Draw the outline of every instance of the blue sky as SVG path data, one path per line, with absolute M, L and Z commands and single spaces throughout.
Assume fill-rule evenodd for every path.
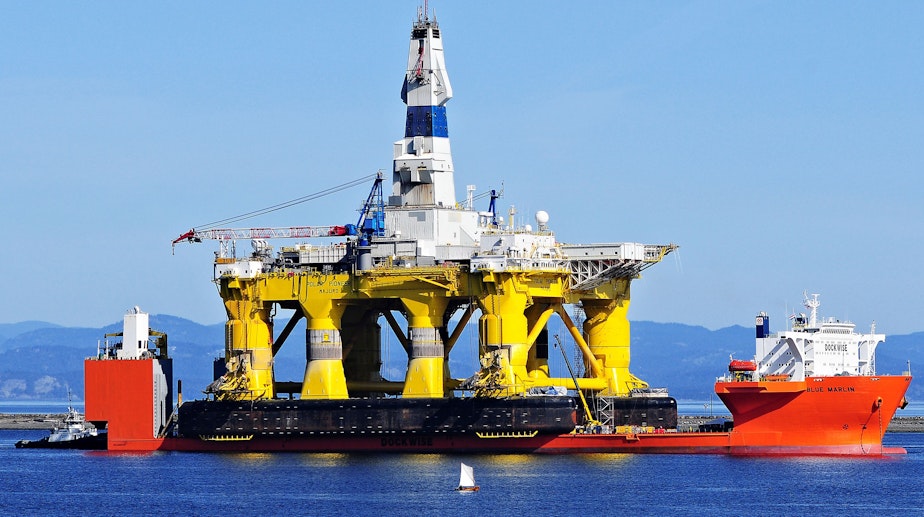
M 920 331 L 924 280 L 917 268 L 922 249 L 924 136 L 924 2 L 451 2 L 434 0 L 455 95 L 447 107 L 459 198 L 469 183 L 483 190 L 505 184 L 504 209 L 513 203 L 522 215 L 546 209 L 560 241 L 678 243 L 682 248 L 633 284 L 631 319 L 695 324 L 711 328 L 752 324 L 755 313 L 766 309 L 778 330 L 787 309 L 800 304 L 802 290 L 821 293 L 821 312 L 892 334 Z M 273 205 L 391 167 L 391 144 L 403 135 L 405 107 L 399 98 L 410 28 L 418 2 L 0 2 L 0 212 L 5 295 L 0 300 L 0 322 L 43 320 L 71 326 L 97 326 L 117 321 L 130 306 L 210 324 L 224 321 L 224 310 L 211 279 L 213 244 L 180 246 L 172 256 L 170 241 L 189 227 Z M 244 226 L 328 225 L 354 222 L 366 186 L 248 222 Z

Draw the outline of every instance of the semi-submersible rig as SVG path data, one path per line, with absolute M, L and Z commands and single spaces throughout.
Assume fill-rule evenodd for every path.
M 356 225 L 313 227 L 191 230 L 173 242 L 219 240 L 213 273 L 227 312 L 225 352 L 207 399 L 181 402 L 176 418 L 153 424 L 159 438 L 189 441 L 186 448 L 350 450 L 422 443 L 436 449 L 513 449 L 542 438 L 591 428 L 598 432 L 623 426 L 676 427 L 676 402 L 630 373 L 630 283 L 646 268 L 662 260 L 675 246 L 631 243 L 563 244 L 548 227 L 548 213 L 535 213 L 536 228 L 498 217 L 494 192 L 487 212 L 474 209 L 472 186 L 464 203 L 456 199 L 446 109 L 453 92 L 445 65 L 441 33 L 437 22 L 420 9 L 411 32 L 408 63 L 400 98 L 408 105 L 404 137 L 395 143 L 391 195 L 383 194 L 384 175 L 378 174 Z M 547 322 L 557 313 L 582 353 L 584 375 L 557 378 L 550 376 Z M 281 382 L 274 378 L 274 357 L 304 318 L 307 365 L 302 382 Z M 449 370 L 449 354 L 473 316 L 478 313 L 480 370 L 456 379 Z M 381 319 L 385 320 L 408 355 L 407 376 L 401 381 L 382 377 Z M 342 237 L 335 244 L 294 244 L 274 253 L 266 240 L 277 237 Z M 293 314 L 275 339 L 274 319 L 277 309 L 291 310 Z M 252 239 L 253 254 L 236 258 L 234 241 Z M 575 325 L 567 307 L 583 311 L 583 329 Z M 87 400 L 88 420 L 100 406 Z M 123 426 L 109 414 L 110 433 Z M 106 368 L 88 360 L 88 388 L 92 368 Z M 568 396 L 567 389 L 589 397 Z M 169 388 L 160 397 L 173 397 Z

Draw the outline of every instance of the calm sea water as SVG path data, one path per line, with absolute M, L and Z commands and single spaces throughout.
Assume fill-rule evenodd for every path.
M 886 445 L 906 447 L 908 454 L 883 458 L 743 458 L 705 455 L 578 455 L 556 456 L 499 455 L 426 455 L 149 453 L 131 454 L 79 451 L 15 450 L 15 440 L 40 438 L 44 432 L 0 430 L 0 510 L 1 514 L 152 515 L 527 515 L 616 515 L 626 512 L 636 515 L 924 515 L 924 434 L 886 434 Z M 473 466 L 480 493 L 455 493 L 460 461 Z

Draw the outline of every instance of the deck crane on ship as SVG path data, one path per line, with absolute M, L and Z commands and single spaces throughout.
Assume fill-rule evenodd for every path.
M 210 228 L 202 230 L 190 229 L 172 241 L 173 247 L 182 242 L 201 242 L 205 240 L 233 241 L 245 239 L 305 238 L 358 236 L 367 241 L 371 236 L 384 236 L 384 208 L 382 198 L 382 188 L 383 176 L 380 172 L 375 175 L 373 186 L 360 211 L 360 217 L 356 224 L 321 226 L 260 227 L 254 228 Z M 308 196 L 314 199 L 320 195 Z M 239 216 L 231 219 L 237 219 L 245 216 Z

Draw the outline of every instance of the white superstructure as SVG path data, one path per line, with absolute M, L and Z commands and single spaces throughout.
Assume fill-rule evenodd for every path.
M 135 306 L 124 315 L 123 324 L 123 338 L 121 346 L 116 352 L 117 359 L 140 359 L 147 353 L 149 345 L 149 315 L 141 311 L 139 307 Z
M 372 239 L 370 252 L 376 264 L 388 263 L 396 265 L 425 266 L 447 262 L 469 262 L 473 270 L 503 271 L 510 268 L 541 270 L 573 269 L 577 270 L 575 285 L 590 277 L 604 279 L 615 274 L 627 274 L 627 265 L 633 274 L 662 256 L 665 251 L 659 246 L 652 246 L 646 256 L 646 245 L 623 243 L 570 247 L 559 244 L 548 226 L 550 215 L 542 210 L 535 214 L 536 230 L 529 224 L 517 224 L 515 208 L 511 206 L 506 223 L 497 215 L 494 201 L 500 196 L 493 192 L 491 206 L 488 212 L 475 211 L 473 200 L 474 186 L 468 186 L 466 200 L 460 204 L 455 197 L 452 157 L 449 141 L 446 105 L 453 94 L 445 64 L 442 38 L 438 23 L 424 9 L 419 11 L 411 32 L 407 66 L 401 93 L 402 100 L 408 105 L 404 138 L 394 143 L 393 182 L 392 191 L 384 210 L 384 236 Z M 638 253 L 624 253 L 629 247 Z M 572 250 L 575 256 L 569 260 Z
M 156 436 L 166 427 L 173 408 L 172 386 L 168 380 L 172 375 L 172 360 L 167 357 L 166 334 L 150 329 L 150 315 L 135 305 L 124 314 L 122 332 L 106 334 L 103 341 L 98 342 L 97 355 L 90 360 L 103 362 L 116 361 L 137 361 L 141 366 L 146 361 L 150 362 L 151 373 L 149 390 L 152 397 L 150 404 L 152 412 L 152 436 Z M 115 378 L 109 378 L 103 383 L 114 393 L 124 389 Z M 117 398 L 123 395 L 110 395 Z
M 756 344 L 757 376 L 786 375 L 788 380 L 801 381 L 808 377 L 875 375 L 875 353 L 877 345 L 885 340 L 885 334 L 876 334 L 874 322 L 868 334 L 856 334 L 854 324 L 830 318 L 819 321 L 817 311 L 820 304 L 817 293 L 810 298 L 805 297 L 804 306 L 811 311 L 808 317 L 803 313 L 792 317 L 792 329 L 775 334 L 769 334 L 769 319 L 765 313 L 758 314 Z
M 535 225 L 520 219 L 514 206 L 510 206 L 505 218 L 499 214 L 495 203 L 503 194 L 491 190 L 488 211 L 475 210 L 475 185 L 468 185 L 464 201 L 456 200 L 446 106 L 453 93 L 445 63 L 442 34 L 437 22 L 425 9 L 420 9 L 411 30 L 407 63 L 400 96 L 407 106 L 404 137 L 393 144 L 392 192 L 382 194 L 384 177 L 380 172 L 362 212 L 365 223 L 343 226 L 299 226 L 276 228 L 219 229 L 191 230 L 173 241 L 219 240 L 221 249 L 216 259 L 214 277 L 252 278 L 275 271 L 311 268 L 333 271 L 355 270 L 360 274 L 379 267 L 429 267 L 444 264 L 468 266 L 474 271 L 499 271 L 520 270 L 572 272 L 569 289 L 591 290 L 615 277 L 632 278 L 676 247 L 635 243 L 561 244 L 549 227 L 550 215 L 541 209 L 535 213 Z M 300 243 L 282 248 L 275 259 L 267 239 L 332 237 L 345 236 L 347 241 L 324 245 Z M 237 259 L 234 242 L 239 239 L 252 239 L 255 251 L 248 257 Z

